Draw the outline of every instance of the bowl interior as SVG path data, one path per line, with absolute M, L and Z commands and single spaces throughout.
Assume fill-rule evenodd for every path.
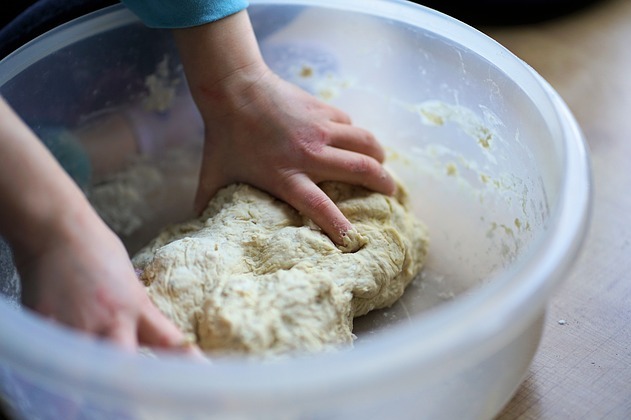
M 512 269 L 516 261 L 527 259 L 536 243 L 544 239 L 563 178 L 563 143 L 557 112 L 535 74 L 507 52 L 486 39 L 471 37 L 472 28 L 427 10 L 422 13 L 406 13 L 419 6 L 376 6 L 370 14 L 358 10 L 282 4 L 254 4 L 249 10 L 266 62 L 280 75 L 350 114 L 355 124 L 371 130 L 388 150 L 387 164 L 409 189 L 415 213 L 428 225 L 431 244 L 427 266 L 394 307 L 355 320 L 359 341 L 385 326 L 418 317 L 442 303 L 452 301 Z M 122 8 L 100 16 L 97 26 L 89 18 L 51 33 L 6 60 L 0 92 L 37 133 L 100 131 L 107 140 L 83 145 L 93 169 L 92 178 L 83 185 L 94 206 L 123 239 L 132 254 L 165 225 L 189 217 L 196 184 L 202 129 L 186 130 L 182 119 L 197 128 L 201 123 L 191 102 L 173 41 L 167 31 L 147 29 Z M 98 122 L 120 111 L 161 101 L 168 106 L 158 125 L 172 118 L 173 136 L 185 141 L 167 141 L 162 149 L 139 154 L 120 154 Z M 9 262 L 4 264 L 4 293 L 16 302 L 19 288 Z M 107 172 L 107 159 L 133 163 L 133 172 L 126 165 Z
M 127 357 L 104 345 L 97 345 L 18 310 L 20 287 L 7 246 L 0 242 L 0 324 L 0 352 L 12 367 L 2 383 L 29 399 L 45 413 L 84 401 L 87 412 L 108 407 L 143 413 L 151 406 L 159 413 L 208 413 L 209 403 L 217 414 L 240 411 L 257 414 L 280 407 L 288 418 L 307 412 L 306 418 L 329 417 L 335 406 L 352 417 L 360 406 L 367 417 L 379 415 L 382 401 L 389 398 L 389 409 L 408 415 L 412 406 L 438 415 L 430 418 L 491 417 L 511 393 L 537 347 L 544 303 L 578 248 L 585 230 L 588 207 L 588 167 L 579 129 L 560 99 L 529 67 L 485 36 L 459 22 L 406 1 L 374 2 L 321 0 L 251 1 L 250 15 L 267 63 L 281 76 L 349 113 L 354 123 L 372 131 L 388 150 L 387 164 L 408 188 L 414 212 L 429 226 L 430 250 L 427 266 L 396 305 L 355 320 L 356 348 L 349 352 L 271 365 L 217 364 L 208 369 L 177 360 L 158 361 Z M 201 121 L 190 99 L 176 50 L 168 31 L 147 29 L 122 7 L 115 6 L 51 31 L 0 62 L 0 92 L 54 152 L 62 146 L 75 154 L 57 156 L 82 187 L 103 218 L 119 234 L 132 254 L 167 224 L 190 217 L 202 144 Z M 129 153 L 119 146 L 122 136 L 112 128 L 112 115 L 128 115 L 140 106 L 157 110 L 141 153 Z M 90 171 L 76 163 L 82 159 L 90 161 Z

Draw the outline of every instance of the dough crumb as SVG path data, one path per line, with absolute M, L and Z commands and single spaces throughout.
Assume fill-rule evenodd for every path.
M 353 342 L 353 318 L 377 309 L 391 306 L 403 293 L 406 287 L 420 272 L 427 255 L 428 239 L 425 225 L 412 214 L 405 188 L 400 185 L 395 196 L 387 196 L 356 186 L 330 182 L 320 185 L 354 226 L 342 246 L 337 246 L 308 220 L 288 205 L 249 185 L 235 184 L 220 190 L 199 218 L 167 228 L 132 258 L 135 266 L 140 272 L 152 302 L 185 333 L 194 336 L 201 349 L 213 355 L 232 354 L 252 356 L 267 356 L 332 350 L 350 346 Z

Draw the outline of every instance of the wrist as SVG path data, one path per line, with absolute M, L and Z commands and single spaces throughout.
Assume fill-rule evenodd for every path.
M 91 207 L 80 189 L 33 133 L 5 102 L 0 99 L 0 195 L 3 201 L 0 211 L 0 233 L 18 254 L 29 255 L 40 252 L 54 232 L 66 224 L 65 220 L 78 214 L 90 214 Z
M 261 94 L 260 89 L 267 82 L 265 81 L 267 74 L 272 72 L 265 66 L 253 65 L 247 68 L 243 68 L 236 71 L 220 81 L 210 86 L 202 86 L 191 92 L 197 106 L 206 123 L 220 123 L 237 112 L 243 112 L 249 104 L 257 100 Z
M 66 243 L 74 241 L 82 235 L 91 235 L 88 231 L 102 222 L 80 190 L 73 185 L 68 191 L 59 191 L 34 199 L 27 212 L 22 215 L 23 220 L 15 224 L 19 227 L 19 231 L 15 231 L 7 238 L 13 249 L 17 265 L 19 266 L 43 254 L 62 243 Z

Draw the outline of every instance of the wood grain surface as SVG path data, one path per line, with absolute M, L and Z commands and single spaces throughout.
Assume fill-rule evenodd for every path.
M 596 2 L 588 8 L 556 20 L 527 26 L 480 28 L 534 68 L 555 88 L 568 104 L 582 128 L 591 152 L 594 202 L 591 226 L 583 249 L 568 277 L 551 302 L 542 342 L 523 384 L 497 419 L 631 419 L 631 0 L 608 0 Z

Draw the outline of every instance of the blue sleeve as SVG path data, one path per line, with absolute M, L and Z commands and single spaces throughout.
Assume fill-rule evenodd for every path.
M 120 0 L 142 20 L 145 25 L 155 28 L 181 28 L 195 26 L 218 20 L 238 12 L 248 7 L 248 0 Z

